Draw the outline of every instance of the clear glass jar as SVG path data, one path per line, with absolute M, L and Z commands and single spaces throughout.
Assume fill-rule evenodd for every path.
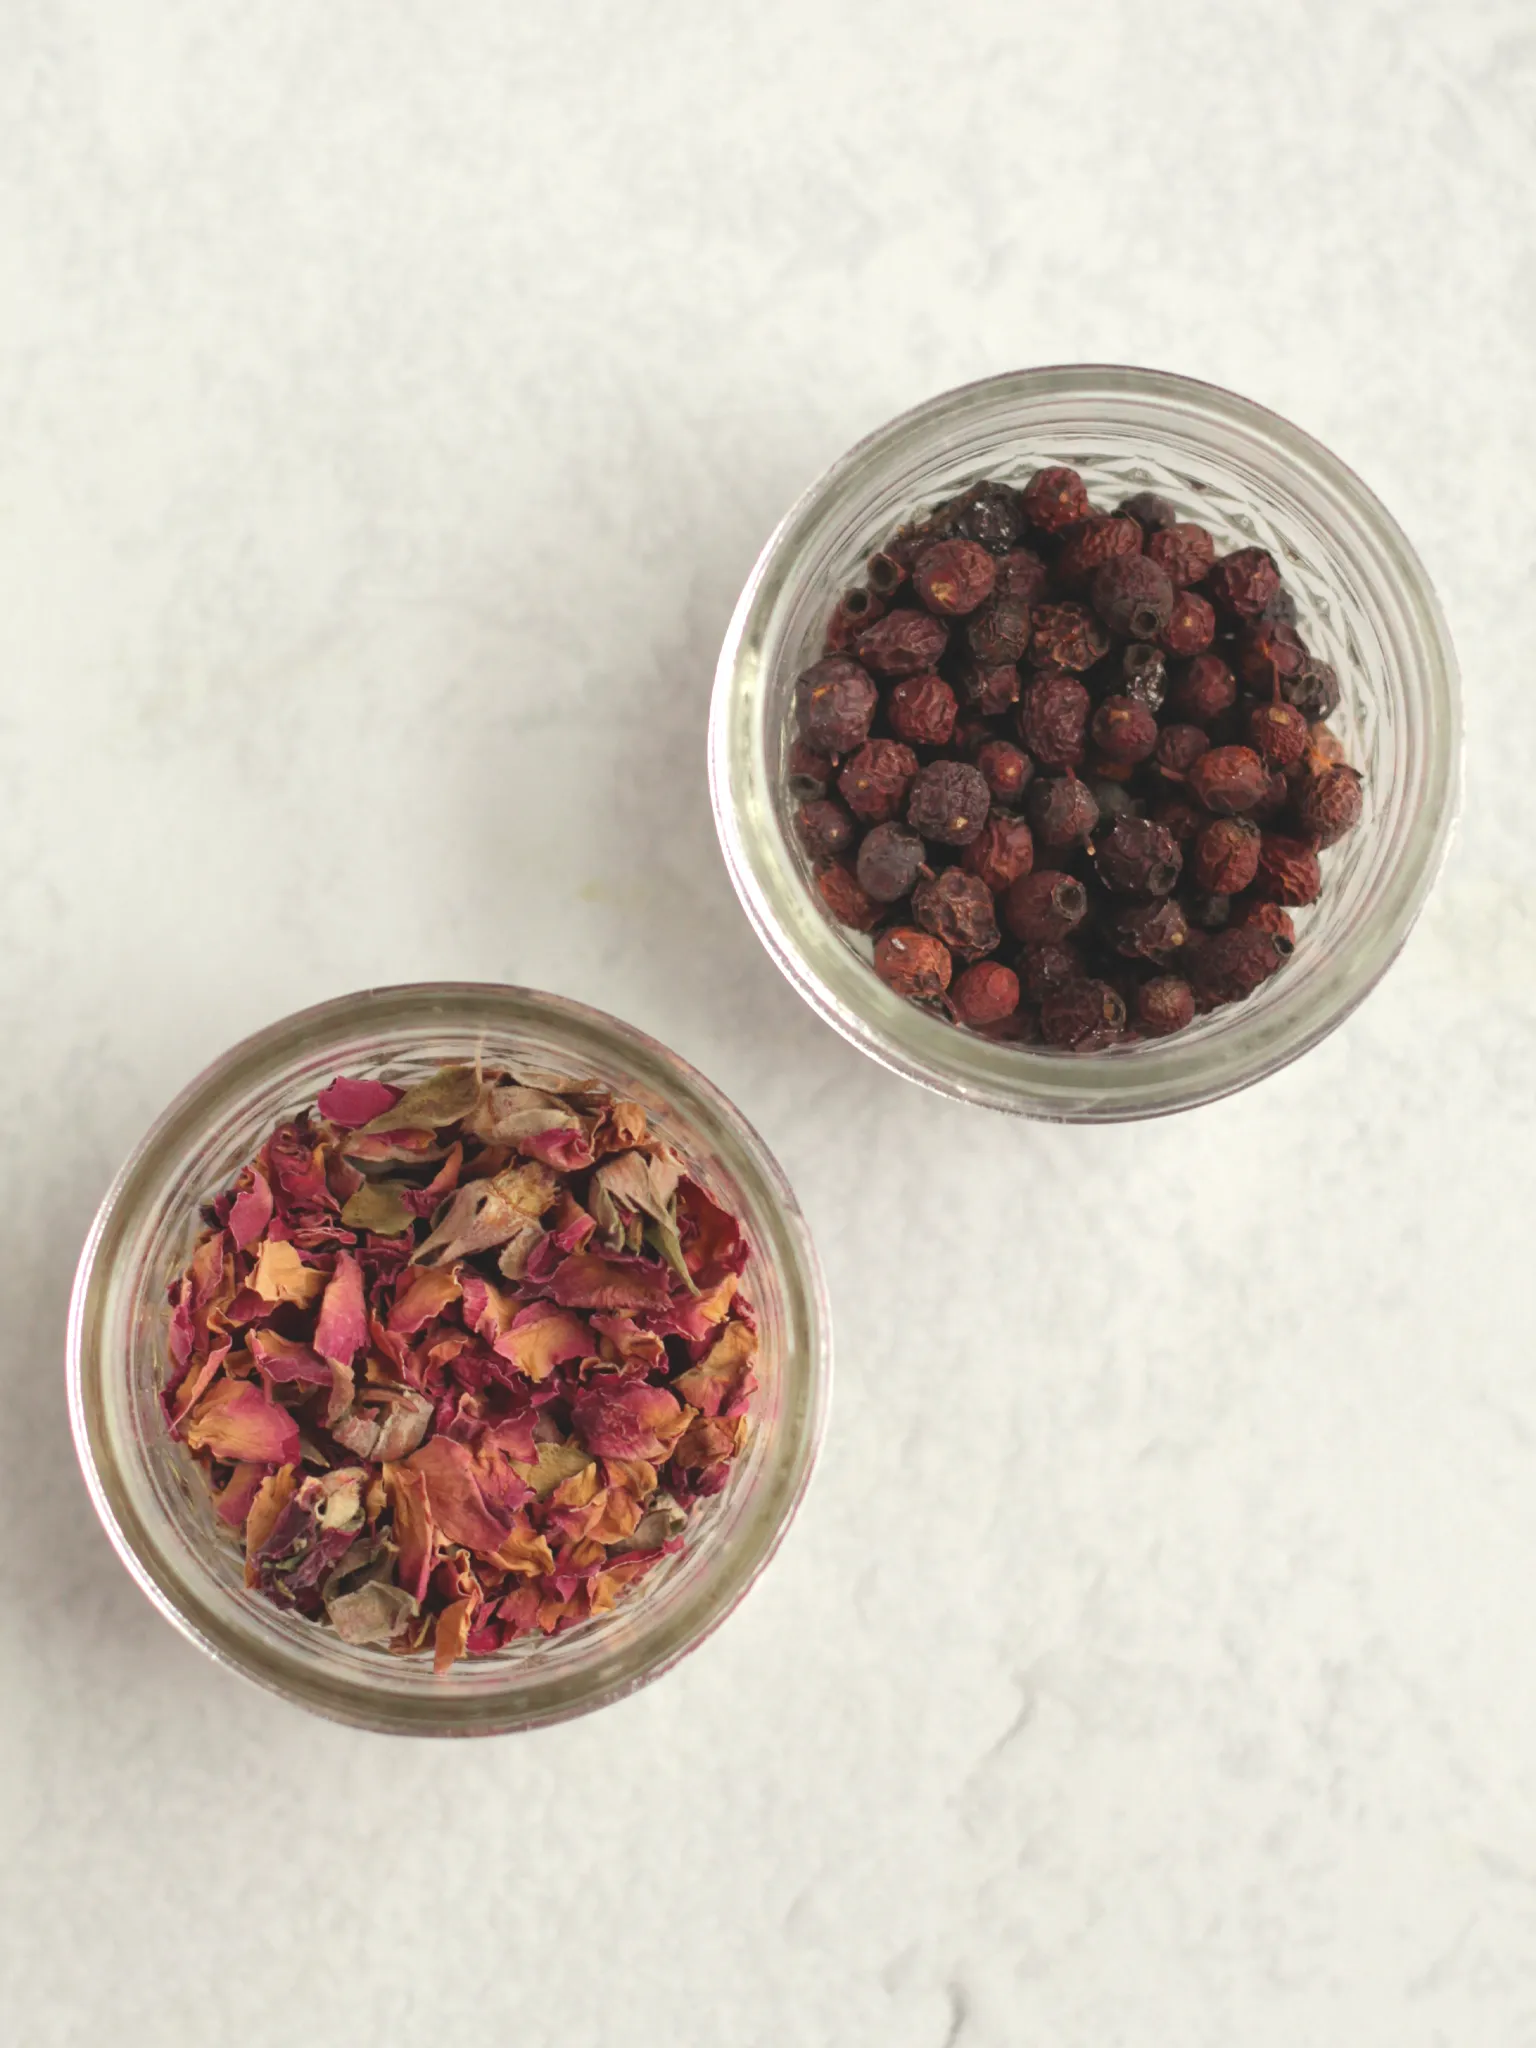
M 898 1073 L 947 1094 L 997 1108 L 1059 1120 L 1107 1121 L 1161 1114 L 1221 1097 L 1279 1068 L 1318 1042 L 1364 998 L 1402 946 L 1441 864 L 1459 798 L 1460 744 L 1457 672 L 1450 639 L 1425 571 L 1390 515 L 1345 464 L 1286 420 L 1225 390 L 1176 376 L 1126 367 L 1070 366 L 1007 374 L 944 394 L 885 425 L 846 454 L 792 507 L 766 545 L 738 603 L 719 661 L 710 724 L 710 777 L 717 829 L 737 894 L 772 959 L 813 1008 L 855 1045 Z M 989 1042 L 892 995 L 869 966 L 870 943 L 835 926 L 822 908 L 794 833 L 786 767 L 795 676 L 819 655 L 825 623 L 838 593 L 861 578 L 865 559 L 905 518 L 984 476 L 1020 481 L 1046 463 L 1068 463 L 1082 473 L 1096 504 L 1111 507 L 1136 490 L 1155 489 L 1212 531 L 1223 548 L 1259 543 L 1271 550 L 1298 602 L 1303 636 L 1338 669 L 1344 699 L 1333 724 L 1366 779 L 1363 823 L 1326 856 L 1321 903 L 1297 917 L 1298 949 L 1284 968 L 1247 1001 L 1206 1015 L 1180 1034 L 1084 1056 Z
M 818 1262 L 797 1204 L 775 1161 L 733 1105 L 675 1053 L 603 1013 L 551 995 L 495 985 L 425 984 L 354 994 L 296 1014 L 243 1041 L 213 1064 L 164 1112 L 118 1175 L 93 1224 L 78 1267 L 68 1327 L 68 1368 L 72 1423 L 87 1486 L 116 1550 L 145 1592 L 182 1632 L 222 1662 L 306 1707 L 375 1730 L 433 1734 L 490 1733 L 537 1726 L 584 1712 L 630 1692 L 678 1661 L 728 1614 L 772 1556 L 804 1492 L 822 1432 L 830 1387 L 830 1323 Z M 641 1104 L 716 1198 L 741 1218 L 753 1254 L 742 1284 L 758 1311 L 761 1351 L 751 1434 L 725 1489 L 692 1516 L 682 1552 L 659 1565 L 608 1613 L 551 1639 L 524 1640 L 434 1678 L 429 1656 L 400 1658 L 356 1645 L 245 1590 L 240 1553 L 213 1517 L 201 1473 L 167 1433 L 157 1397 L 166 1361 L 167 1286 L 191 1255 L 200 1205 L 226 1185 L 278 1120 L 305 1106 L 340 1071 L 409 1082 L 448 1061 L 480 1058 L 594 1080 Z

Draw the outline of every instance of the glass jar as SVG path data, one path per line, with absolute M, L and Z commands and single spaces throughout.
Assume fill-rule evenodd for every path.
M 115 1549 L 145 1592 L 182 1632 L 222 1662 L 306 1707 L 375 1730 L 433 1734 L 495 1733 L 558 1721 L 625 1695 L 675 1663 L 726 1617 L 771 1557 L 804 1493 L 823 1428 L 830 1385 L 830 1321 L 817 1259 L 795 1199 L 770 1153 L 732 1104 L 675 1053 L 603 1013 L 551 995 L 498 985 L 424 984 L 354 994 L 287 1017 L 238 1045 L 209 1067 L 161 1116 L 118 1175 L 94 1222 L 81 1257 L 68 1322 L 68 1368 L 72 1425 L 88 1488 Z M 202 1474 L 167 1431 L 158 1398 L 166 1360 L 167 1286 L 188 1260 L 200 1226 L 199 1205 L 223 1189 L 279 1120 L 305 1108 L 338 1072 L 411 1082 L 449 1061 L 477 1059 L 593 1080 L 640 1104 L 716 1200 L 739 1216 L 753 1252 L 741 1284 L 758 1312 L 760 1357 L 750 1436 L 722 1493 L 694 1510 L 681 1552 L 661 1562 L 607 1613 L 548 1639 L 523 1639 L 490 1658 L 463 1661 L 435 1678 L 429 1655 L 402 1657 L 344 1643 L 329 1630 L 246 1591 L 240 1550 L 214 1518 Z
M 719 660 L 710 723 L 710 779 L 719 839 L 739 898 L 772 959 L 815 1010 L 860 1049 L 907 1078 L 968 1101 L 1057 1120 L 1108 1121 L 1162 1114 L 1224 1096 L 1276 1070 L 1317 1043 L 1363 999 L 1400 949 L 1442 864 L 1459 796 L 1460 745 L 1457 673 L 1450 639 L 1426 573 L 1391 516 L 1345 464 L 1286 420 L 1230 392 L 1175 375 L 1121 367 L 1070 366 L 1011 373 L 944 394 L 885 425 L 846 454 L 791 508 L 763 550 L 738 604 Z M 832 924 L 813 889 L 810 865 L 794 834 L 787 771 L 796 676 L 820 655 L 826 621 L 839 593 L 862 578 L 864 560 L 903 521 L 984 476 L 1022 483 L 1038 467 L 1062 462 L 1081 471 L 1095 504 L 1109 509 L 1137 490 L 1155 490 L 1214 533 L 1220 550 L 1258 543 L 1272 552 L 1299 606 L 1299 631 L 1338 670 L 1343 700 L 1332 724 L 1365 777 L 1365 815 L 1353 835 L 1325 854 L 1322 900 L 1298 918 L 1295 956 L 1248 1000 L 1210 1013 L 1175 1035 L 1084 1055 L 992 1042 L 893 995 L 872 971 L 870 942 Z

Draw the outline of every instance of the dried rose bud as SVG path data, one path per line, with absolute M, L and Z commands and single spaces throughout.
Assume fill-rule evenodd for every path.
M 1258 897 L 1292 907 L 1301 907 L 1315 902 L 1321 890 L 1321 871 L 1316 851 L 1310 842 L 1266 832 L 1262 837 L 1258 866 L 1253 888 Z
M 1053 466 L 1038 471 L 1022 493 L 1022 508 L 1025 519 L 1040 532 L 1052 535 L 1058 534 L 1089 516 L 1092 510 L 1086 486 L 1079 473 L 1069 467 Z
M 1255 705 L 1249 715 L 1247 728 L 1249 744 L 1269 768 L 1285 769 L 1299 763 L 1307 750 L 1309 734 L 1307 723 L 1302 714 L 1292 706 L 1281 701 Z
M 997 574 L 993 556 L 974 541 L 963 539 L 938 540 L 917 557 L 912 570 L 913 586 L 927 610 L 947 617 L 973 613 L 991 594 Z
M 1287 682 L 1299 676 L 1308 659 L 1308 651 L 1294 628 L 1279 622 L 1266 622 L 1261 620 L 1243 629 L 1237 640 L 1237 668 L 1244 685 L 1256 695 L 1268 699 Z
M 1099 980 L 1079 980 L 1046 995 L 1041 1004 L 1041 1025 L 1044 1042 L 1059 1049 L 1095 1050 L 1114 1042 L 1124 1030 L 1127 1009 L 1121 995 L 1106 982 Z
M 1099 880 L 1112 895 L 1125 898 L 1166 896 L 1177 882 L 1182 864 L 1179 845 L 1171 832 L 1150 819 L 1122 817 L 1095 843 L 1094 864 Z
M 866 567 L 867 582 L 872 593 L 883 600 L 889 600 L 909 575 L 907 567 L 888 552 L 878 551 L 869 557 Z
M 1215 561 L 1215 545 L 1211 535 L 1204 527 L 1194 523 L 1176 523 L 1151 534 L 1148 538 L 1145 551 L 1165 572 L 1176 589 L 1183 589 L 1200 582 L 1207 574 Z
M 957 713 L 956 698 L 949 685 L 936 675 L 926 673 L 903 678 L 892 689 L 888 702 L 887 712 L 892 729 L 900 740 L 911 746 L 937 746 L 945 744 L 951 736 Z
M 1083 920 L 1089 907 L 1086 889 L 1075 877 L 1058 871 L 1037 870 L 1010 884 L 999 905 L 1004 922 L 1013 936 L 1028 943 L 1042 944 L 1055 942 L 1069 935 Z
M 1109 936 L 1115 951 L 1122 957 L 1164 964 L 1176 957 L 1187 940 L 1189 927 L 1184 908 L 1171 897 L 1147 904 L 1137 905 L 1116 912 L 1110 921 Z
M 1222 746 L 1210 750 L 1195 761 L 1187 773 L 1186 784 L 1193 796 L 1208 810 L 1221 815 L 1231 815 L 1249 808 L 1263 795 L 1268 784 L 1269 772 L 1257 754 L 1246 746 Z
M 952 958 L 942 942 L 929 933 L 907 927 L 897 927 L 881 935 L 875 946 L 874 969 L 895 993 L 916 1000 L 931 1000 L 942 996 L 949 986 L 952 975 Z
M 1032 612 L 1026 600 L 1010 597 L 995 597 L 967 619 L 964 629 L 967 644 L 976 662 L 984 667 L 1017 663 L 1029 647 L 1032 630 Z
M 802 804 L 796 815 L 796 828 L 801 841 L 813 856 L 834 856 L 843 853 L 853 845 L 856 833 L 853 819 L 843 806 L 831 799 L 817 798 Z
M 1034 772 L 1034 765 L 1029 755 L 1004 739 L 989 739 L 980 746 L 975 757 L 975 764 L 987 784 L 994 802 L 1012 803 L 1020 797 Z
M 1197 657 L 1211 646 L 1215 632 L 1215 613 L 1210 604 L 1193 591 L 1186 590 L 1176 593 L 1168 620 L 1159 634 L 1159 644 L 1169 655 L 1180 657 Z
M 981 832 L 990 808 L 990 793 L 980 771 L 970 764 L 941 759 L 918 770 L 913 778 L 907 803 L 907 822 L 927 839 L 946 845 L 965 846 Z
M 1310 721 L 1320 721 L 1331 717 L 1338 707 L 1341 695 L 1337 673 L 1332 665 L 1314 655 L 1309 655 L 1299 672 L 1292 677 L 1281 681 L 1281 695 Z
M 1086 843 L 1099 823 L 1100 807 L 1088 785 L 1076 776 L 1070 775 L 1037 779 L 1028 793 L 1027 810 L 1031 825 L 1040 844 L 1054 851 L 1060 851 Z
M 1015 663 L 985 663 L 972 659 L 959 664 L 957 672 L 958 687 L 968 706 L 983 718 L 1000 715 L 1019 700 L 1021 686 L 1019 669 Z
M 875 825 L 866 835 L 859 847 L 855 867 L 858 882 L 872 901 L 883 905 L 895 902 L 910 892 L 923 870 L 926 850 L 922 839 L 907 827 L 894 821 Z
M 1069 530 L 1054 565 L 1054 575 L 1059 588 L 1071 594 L 1085 590 L 1092 574 L 1106 562 L 1119 556 L 1141 553 L 1143 532 L 1133 520 L 1095 515 L 1084 520 Z
M 1136 992 L 1134 1015 L 1136 1025 L 1149 1036 L 1162 1037 L 1185 1028 L 1193 1019 L 1195 1012 L 1194 996 L 1188 982 L 1174 975 L 1161 975 L 1141 985 Z
M 1132 642 L 1125 648 L 1121 663 L 1122 689 L 1124 694 L 1143 704 L 1155 714 L 1162 710 L 1167 689 L 1166 658 L 1161 649 L 1149 643 Z
M 1166 573 L 1149 556 L 1124 556 L 1107 562 L 1094 575 L 1091 590 L 1093 608 L 1109 631 L 1140 641 L 1157 640 L 1168 623 L 1174 607 L 1175 590 Z
M 824 796 L 833 778 L 836 769 L 830 756 L 819 752 L 800 739 L 795 739 L 790 748 L 787 773 L 789 793 L 804 800 Z
M 1233 552 L 1215 561 L 1206 580 L 1206 586 L 1218 610 L 1241 619 L 1258 619 L 1279 588 L 1280 578 L 1275 562 L 1268 552 L 1258 547 L 1247 547 Z
M 948 629 L 943 621 L 926 612 L 906 609 L 892 612 L 861 634 L 854 645 L 859 661 L 880 675 L 897 677 L 934 670 L 948 643 Z
M 1177 509 L 1169 499 L 1151 491 L 1143 491 L 1130 496 L 1117 508 L 1119 516 L 1135 519 L 1145 532 L 1149 534 L 1167 529 L 1177 524 L 1179 517 Z
M 993 596 L 998 600 L 1012 600 L 1028 608 L 1043 600 L 1050 578 L 1050 572 L 1040 556 L 1028 548 L 1012 548 L 998 560 Z
M 1134 764 L 1149 758 L 1159 744 L 1158 724 L 1151 711 L 1130 696 L 1114 695 L 1105 699 L 1093 714 L 1090 731 L 1099 753 L 1110 762 Z
M 829 911 L 838 922 L 857 930 L 866 932 L 872 930 L 879 917 L 879 906 L 872 900 L 851 871 L 839 862 L 821 868 L 816 878 L 817 888 Z
M 917 757 L 910 748 L 896 741 L 878 739 L 868 741 L 851 757 L 838 776 L 838 788 L 849 810 L 867 823 L 880 823 L 897 815 L 918 770 Z
M 1023 523 L 1023 511 L 1019 494 L 1014 488 L 999 481 L 986 480 L 970 488 L 947 508 L 949 522 L 956 533 L 965 540 L 979 544 L 992 555 L 1001 556 L 1013 547 Z
M 1288 911 L 1279 904 L 1250 898 L 1242 904 L 1233 920 L 1235 926 L 1258 928 L 1274 936 L 1285 953 L 1294 948 L 1296 936 L 1294 923 Z
M 1171 779 L 1182 779 L 1196 760 L 1211 747 L 1210 735 L 1202 728 L 1192 724 L 1171 723 L 1162 727 L 1157 736 L 1154 757 L 1161 774 Z
M 1189 978 L 1198 998 L 1214 1004 L 1243 1000 L 1273 974 L 1286 956 L 1276 936 L 1255 926 L 1230 926 L 1216 933 L 1195 950 L 1188 963 Z
M 1034 853 L 1033 837 L 1029 826 L 1022 820 L 1005 812 L 993 811 L 980 832 L 962 851 L 961 865 L 967 872 L 976 876 L 994 893 L 1001 893 L 1032 868 Z
M 1208 726 L 1236 703 L 1237 693 L 1236 681 L 1229 667 L 1217 656 L 1206 654 L 1197 657 L 1175 677 L 1168 695 L 1168 709 L 1181 721 Z
M 1214 817 L 1201 827 L 1191 850 L 1189 868 L 1195 883 L 1204 890 L 1225 895 L 1235 894 L 1248 887 L 1257 872 L 1261 836 L 1258 827 L 1248 817 Z
M 796 709 L 801 735 L 812 748 L 834 756 L 850 752 L 866 740 L 879 696 L 870 675 L 856 662 L 843 657 L 830 657 L 816 663 L 799 677 L 796 687 Z
M 1030 659 L 1038 669 L 1053 668 L 1077 672 L 1089 668 L 1107 652 L 1108 640 L 1101 624 L 1085 606 L 1072 602 L 1037 605 L 1031 614 L 1033 631 Z M 1124 561 L 1141 562 L 1141 556 L 1110 563 L 1096 573 L 1096 579 L 1122 566 Z
M 1346 765 L 1327 766 L 1304 781 L 1296 799 L 1296 813 L 1301 829 L 1321 846 L 1331 846 L 1351 832 L 1359 822 L 1363 811 L 1361 779 L 1357 771 Z
M 1083 977 L 1085 971 L 1080 948 L 1070 938 L 1025 945 L 1021 959 L 1026 984 L 1031 1000 L 1039 1002 L 1049 993 Z
M 912 910 L 916 923 L 940 939 L 962 960 L 973 960 L 995 950 L 1001 940 L 991 891 L 981 879 L 957 866 L 920 879 L 913 891 Z
M 1083 755 L 1090 700 L 1088 692 L 1074 676 L 1058 673 L 1037 675 L 1022 695 L 1018 717 L 1020 734 L 1027 749 L 1039 765 L 1049 768 L 1075 767 Z
M 965 969 L 955 981 L 950 991 L 949 1006 L 957 1022 L 972 1028 L 983 1029 L 1001 1022 L 1015 1013 L 1020 1000 L 1020 986 L 1016 973 L 999 962 L 983 960 Z

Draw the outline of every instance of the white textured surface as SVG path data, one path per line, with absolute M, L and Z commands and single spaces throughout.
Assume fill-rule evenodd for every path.
M 0 1726 L 0 2033 L 20 2044 L 174 2048 L 275 2039 L 878 2048 L 1516 2048 L 1536 2042 L 1536 1380 L 1532 1380 L 1533 656 L 1536 25 L 1526 0 L 768 5 L 390 0 L 8 0 L 0 16 L 0 981 L 4 1005 Z M 722 1634 L 660 1686 L 544 1737 L 456 1748 L 392 1743 L 319 1724 L 219 1673 L 153 1615 L 92 1523 L 67 1439 L 59 1348 L 74 1253 L 110 1171 L 170 1093 L 229 1041 L 287 1009 L 355 985 L 442 974 L 528 980 L 599 1002 L 672 1041 L 736 1096 L 780 1153 L 821 1240 L 840 1330 L 838 1399 L 818 1483 L 776 1567 Z M 869 425 L 940 387 L 1009 365 L 1076 358 L 1141 360 L 1224 381 L 1292 415 L 1355 464 L 1401 518 L 1439 584 L 1466 671 L 1468 814 L 1446 878 L 1405 957 L 1359 1016 L 1303 1064 L 1240 1100 L 1155 1127 L 1090 1132 L 1024 1128 L 935 1101 L 871 1068 L 809 1016 L 756 950 L 715 855 L 701 764 L 713 651 L 755 550 L 791 494 Z

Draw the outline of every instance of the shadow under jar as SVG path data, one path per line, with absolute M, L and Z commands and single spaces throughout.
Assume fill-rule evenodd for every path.
M 1081 364 L 1012 373 L 946 393 L 885 425 L 842 457 L 790 510 L 766 545 L 738 602 L 717 668 L 709 737 L 711 796 L 723 852 L 741 903 L 773 960 L 811 1006 L 855 1045 L 896 1072 L 953 1097 L 1059 1121 L 1112 1121 L 1162 1114 L 1219 1098 L 1273 1072 L 1316 1044 L 1365 997 L 1403 945 L 1444 857 L 1460 791 L 1459 701 L 1454 651 L 1428 578 L 1401 530 L 1363 483 L 1328 450 L 1280 417 L 1224 389 L 1160 372 Z M 796 676 L 819 657 L 832 607 L 897 527 L 983 477 L 1019 484 L 1053 463 L 1078 469 L 1097 509 L 1110 510 L 1136 491 L 1155 490 L 1213 533 L 1219 552 L 1257 544 L 1270 550 L 1298 606 L 1298 628 L 1313 651 L 1337 667 L 1343 700 L 1330 722 L 1365 779 L 1363 821 L 1325 856 L 1322 900 L 1298 917 L 1295 955 L 1248 1000 L 1208 1013 L 1174 1035 L 1082 1054 L 991 1041 L 896 996 L 871 969 L 871 942 L 832 923 L 814 890 L 812 867 L 795 833 L 788 770 Z
M 830 1324 L 817 1260 L 794 1197 L 761 1140 L 725 1098 L 673 1052 L 603 1013 L 551 995 L 497 985 L 431 984 L 357 993 L 294 1015 L 249 1038 L 214 1063 L 165 1111 L 116 1178 L 89 1233 L 77 1274 L 68 1330 L 69 1397 L 76 1445 L 95 1506 L 122 1561 L 165 1616 L 216 1659 L 301 1704 L 338 1719 L 392 1733 L 501 1733 L 561 1720 L 624 1696 L 670 1667 L 726 1617 L 771 1558 L 805 1490 L 823 1427 L 830 1383 Z M 279 1120 L 309 1105 L 338 1072 L 409 1084 L 447 1063 L 477 1061 L 592 1080 L 644 1107 L 653 1128 L 677 1147 L 708 1194 L 738 1216 L 753 1254 L 740 1284 L 756 1310 L 760 1346 L 749 1436 L 723 1491 L 691 1514 L 680 1553 L 664 1560 L 606 1613 L 550 1638 L 527 1638 L 435 1677 L 430 1654 L 402 1657 L 354 1644 L 245 1588 L 242 1552 L 215 1520 L 204 1476 L 169 1433 L 158 1397 L 166 1370 L 167 1286 L 186 1264 L 198 1236 L 201 1205 L 225 1188 Z

